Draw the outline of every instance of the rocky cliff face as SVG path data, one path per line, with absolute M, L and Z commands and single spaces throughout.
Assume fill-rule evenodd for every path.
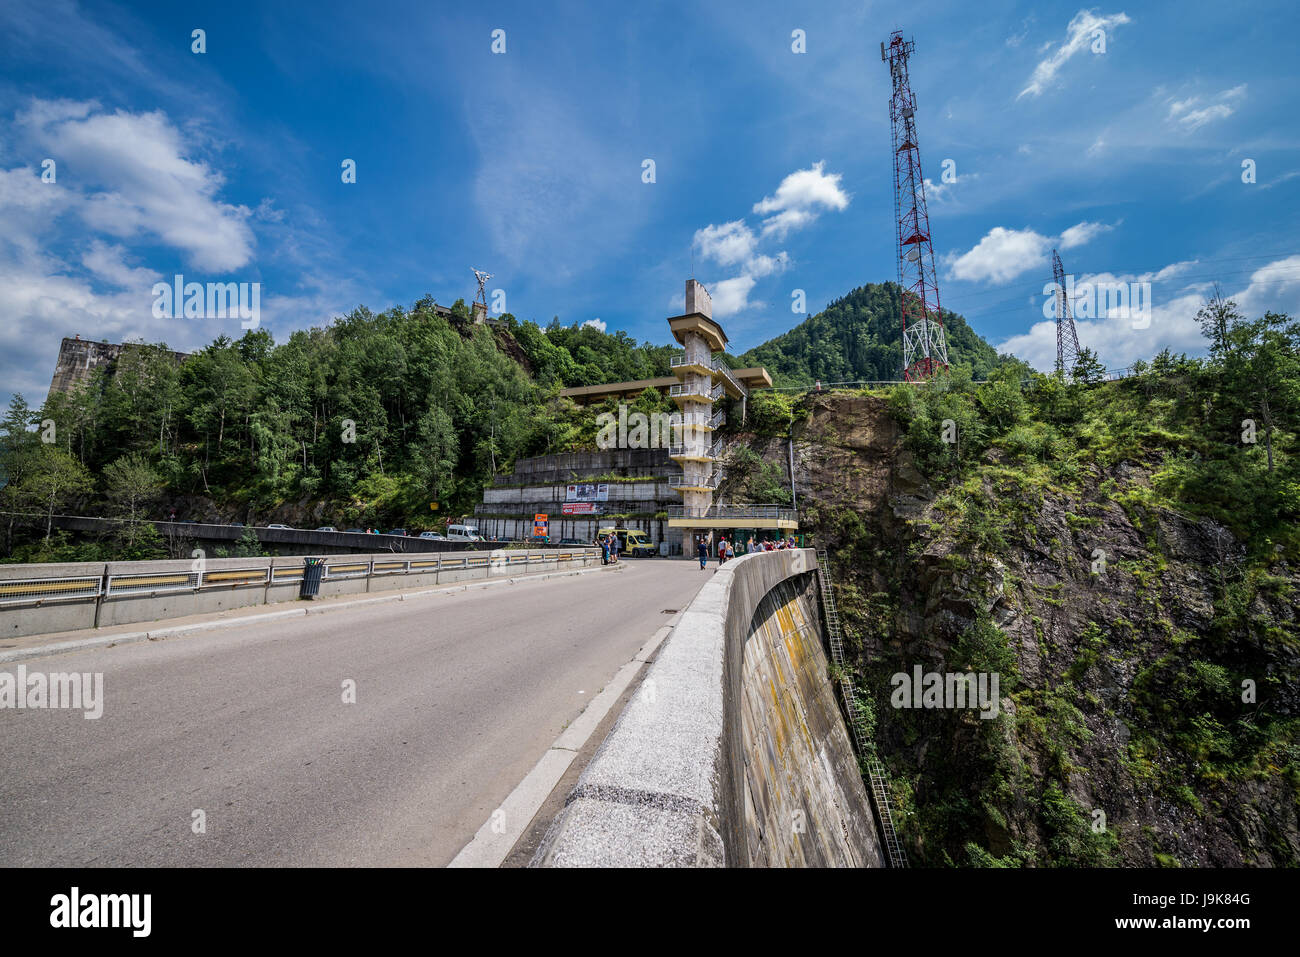
M 873 721 L 877 752 L 891 772 L 904 840 L 913 863 L 1015 866 L 1090 865 L 1276 866 L 1300 864 L 1300 685 L 1300 619 L 1296 605 L 1300 575 L 1283 564 L 1251 565 L 1231 532 L 1211 521 L 1186 518 L 1149 496 L 1150 464 L 1131 462 L 1091 470 L 1072 491 L 1032 482 L 994 450 L 956 486 L 933 487 L 915 467 L 883 399 L 834 395 L 808 398 L 796 423 L 795 473 L 803 524 L 830 552 L 840 584 L 840 609 L 857 657 L 857 685 Z M 897 708 L 893 676 L 918 667 L 925 673 L 988 673 L 1000 675 L 999 715 L 987 720 L 972 708 Z M 765 461 L 786 466 L 785 439 L 740 436 Z

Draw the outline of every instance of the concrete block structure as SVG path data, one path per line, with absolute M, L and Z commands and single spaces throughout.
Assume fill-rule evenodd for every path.
M 96 369 L 103 367 L 111 369 L 125 349 L 130 348 L 130 344 L 122 344 L 84 340 L 79 335 L 72 338 L 63 337 L 50 388 L 50 394 L 71 392 L 88 382 Z M 179 362 L 186 358 L 188 354 L 175 352 L 173 356 Z
M 681 471 L 665 449 L 612 449 L 601 451 L 555 455 L 518 460 L 512 472 L 499 474 L 483 493 L 483 500 L 475 509 L 474 519 L 483 537 L 520 541 L 531 536 L 533 516 L 547 514 L 550 540 L 571 539 L 592 542 L 600 528 L 615 526 L 643 531 L 655 544 L 667 539 L 666 510 L 681 501 L 674 487 L 680 481 Z M 605 493 L 600 497 L 590 494 L 593 486 Z

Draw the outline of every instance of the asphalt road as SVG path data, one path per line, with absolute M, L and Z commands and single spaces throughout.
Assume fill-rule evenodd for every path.
M 444 865 L 465 845 L 571 720 L 668 617 L 663 611 L 683 608 L 705 581 L 694 562 L 641 559 L 619 573 L 601 572 L 344 610 L 160 641 L 71 652 L 24 662 L 28 671 L 104 673 L 104 716 L 89 721 L 78 711 L 0 709 L 0 866 L 284 865 Z M 356 703 L 344 703 L 343 683 L 355 681 Z M 193 833 L 196 810 L 203 810 L 206 833 Z

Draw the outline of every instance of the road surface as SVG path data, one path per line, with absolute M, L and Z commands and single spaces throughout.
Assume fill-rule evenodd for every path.
M 669 616 L 689 602 L 706 578 L 694 563 L 677 560 L 626 561 L 626 568 L 349 609 L 179 638 L 65 653 L 23 662 L 29 672 L 103 672 L 104 716 L 88 721 L 80 711 L 0 709 L 0 866 L 127 866 L 444 865 L 464 846 L 570 721 Z M 343 702 L 347 681 L 355 682 L 355 703 Z M 196 811 L 202 811 L 205 833 L 195 833 Z

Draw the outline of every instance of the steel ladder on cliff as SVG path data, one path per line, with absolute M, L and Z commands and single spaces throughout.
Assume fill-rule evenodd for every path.
M 833 582 L 828 555 L 824 549 L 817 549 L 819 581 L 825 623 L 833 660 L 839 672 L 841 693 L 855 749 L 861 757 L 866 753 L 860 730 L 856 694 L 846 663 L 843 646 L 843 631 L 833 593 Z M 897 835 L 891 812 L 887 777 L 879 761 L 871 760 L 868 766 L 872 797 L 879 819 L 890 867 L 907 867 L 907 859 Z

